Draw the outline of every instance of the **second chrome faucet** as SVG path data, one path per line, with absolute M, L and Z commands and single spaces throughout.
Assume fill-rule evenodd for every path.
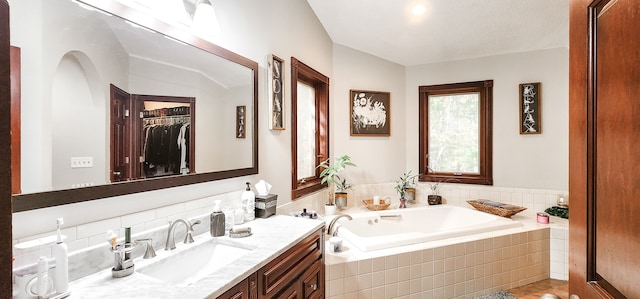
M 175 228 L 178 223 L 183 223 L 186 228 L 186 233 L 184 241 L 185 244 L 193 243 L 194 242 L 192 234 L 193 234 L 193 226 L 201 223 L 201 221 L 197 220 L 192 223 L 188 220 L 184 219 L 177 219 L 170 224 L 168 229 L 167 238 L 165 246 L 165 250 L 172 250 L 176 248 L 175 242 L 174 233 Z

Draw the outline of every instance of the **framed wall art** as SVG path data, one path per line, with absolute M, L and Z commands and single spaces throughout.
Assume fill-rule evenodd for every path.
M 269 55 L 268 65 L 269 65 L 268 77 L 269 81 L 269 92 L 268 90 L 269 98 L 269 107 L 270 111 L 269 116 L 270 130 L 285 130 L 284 121 L 284 77 L 284 60 L 274 55 Z
M 542 115 L 541 110 L 541 96 L 540 92 L 541 82 L 536 82 L 534 83 L 525 83 L 519 85 L 519 107 L 520 115 L 519 120 L 520 134 L 541 134 L 541 119 Z
M 351 136 L 390 136 L 390 92 L 359 90 L 350 90 L 351 109 L 350 118 L 351 122 L 350 131 Z
M 246 138 L 246 107 L 247 106 L 243 105 L 241 106 L 237 106 L 236 109 L 236 138 Z

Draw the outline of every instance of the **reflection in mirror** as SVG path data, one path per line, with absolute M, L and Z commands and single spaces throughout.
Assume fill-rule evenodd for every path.
M 21 189 L 23 194 L 35 194 L 31 197 L 24 195 L 14 198 L 19 210 L 68 203 L 54 198 L 73 195 L 75 202 L 257 173 L 257 111 L 257 63 L 218 47 L 113 1 L 85 1 L 110 13 L 90 8 L 70 0 L 13 0 L 11 4 L 11 27 L 12 45 L 21 48 L 22 117 L 20 127 L 22 132 Z M 236 106 L 246 106 L 245 138 L 236 138 Z M 152 137 L 169 138 L 171 146 L 159 151 Z M 47 203 L 26 203 L 39 197 L 52 199 Z M 157 177 L 180 177 L 167 184 Z M 100 187 L 122 181 L 108 189 Z M 64 190 L 47 194 L 39 193 L 53 190 Z M 128 21 L 114 15 L 127 15 Z

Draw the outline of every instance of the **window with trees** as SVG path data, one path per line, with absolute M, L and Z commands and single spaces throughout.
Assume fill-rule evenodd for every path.
M 493 185 L 492 170 L 492 80 L 472 82 L 424 86 L 419 86 L 419 153 L 420 181 L 446 182 Z

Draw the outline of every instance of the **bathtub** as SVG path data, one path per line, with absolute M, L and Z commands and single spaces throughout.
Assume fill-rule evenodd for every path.
M 448 205 L 440 205 L 371 212 L 352 214 L 353 220 L 343 219 L 338 220 L 338 235 L 352 244 L 362 251 L 369 251 L 438 240 L 518 227 L 522 226 L 520 222 L 467 208 Z

